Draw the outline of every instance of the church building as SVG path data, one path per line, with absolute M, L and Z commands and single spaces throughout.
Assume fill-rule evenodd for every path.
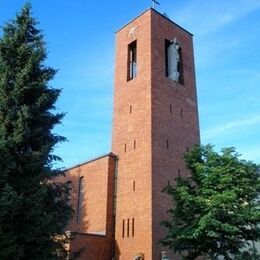
M 192 34 L 172 21 L 166 16 L 152 8 L 145 11 L 116 32 L 114 106 L 112 140 L 112 149 L 109 153 L 66 170 L 66 179 L 71 180 L 73 184 L 72 203 L 75 210 L 75 215 L 68 228 L 74 236 L 69 246 L 70 253 L 84 248 L 81 255 L 80 259 L 94 260 L 139 260 L 180 259 L 158 242 L 164 237 L 166 231 L 159 223 L 168 218 L 167 210 L 171 207 L 171 199 L 161 191 L 169 184 L 173 185 L 177 176 L 186 176 L 190 173 L 185 166 L 183 155 L 195 144 L 200 143 L 198 115 Z

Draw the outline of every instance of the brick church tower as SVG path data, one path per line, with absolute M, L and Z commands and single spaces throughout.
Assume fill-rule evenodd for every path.
M 71 203 L 75 210 L 75 215 L 68 226 L 68 233 L 74 237 L 67 246 L 69 254 L 83 250 L 80 259 L 85 260 L 131 260 L 135 259 L 156 260 L 162 259 L 162 252 L 167 250 L 160 245 L 159 240 L 163 238 L 165 230 L 160 226 L 160 222 L 168 218 L 166 212 L 171 206 L 170 198 L 161 191 L 169 184 L 174 185 L 175 178 L 180 175 L 184 176 L 189 174 L 183 159 L 183 154 L 193 145 L 200 142 L 196 90 L 192 35 L 188 32 L 155 10 L 149 9 L 122 28 L 116 34 L 116 55 L 112 152 L 77 165 L 66 170 L 65 180 L 70 180 L 73 185 L 71 196 Z M 179 258 L 168 251 L 167 254 L 171 260 Z
M 183 154 L 193 145 L 200 142 L 196 90 L 192 35 L 187 31 L 153 9 L 149 9 L 116 32 L 116 56 L 112 152 L 118 155 L 119 160 L 116 177 L 115 234 L 115 241 L 116 259 L 128 260 L 133 259 L 139 253 L 144 254 L 145 259 L 161 259 L 161 253 L 165 250 L 158 242 L 164 235 L 164 231 L 159 222 L 167 218 L 166 210 L 171 206 L 169 197 L 160 191 L 169 184 L 174 184 L 175 178 L 179 175 L 183 176 L 188 174 L 183 159 Z

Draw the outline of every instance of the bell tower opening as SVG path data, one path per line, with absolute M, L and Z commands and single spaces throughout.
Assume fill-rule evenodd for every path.
M 128 80 L 130 80 L 137 77 L 137 42 L 136 40 L 134 41 L 128 45 Z
M 165 41 L 165 75 L 170 79 L 180 83 L 180 84 L 184 85 L 183 66 L 182 48 L 181 47 L 175 38 L 173 41 L 171 41 L 167 39 Z

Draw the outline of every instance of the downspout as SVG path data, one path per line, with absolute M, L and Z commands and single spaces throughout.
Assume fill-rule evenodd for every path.
M 115 167 L 114 182 L 114 186 L 113 203 L 113 209 L 114 225 L 114 250 L 112 260 L 115 260 L 116 245 L 115 240 L 115 235 L 116 221 L 116 217 L 117 201 L 117 191 L 118 175 L 118 162 L 119 158 L 116 154 L 115 159 Z

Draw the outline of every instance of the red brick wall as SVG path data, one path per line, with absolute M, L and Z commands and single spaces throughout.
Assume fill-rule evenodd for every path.
M 180 169 L 181 174 L 188 174 L 182 157 L 187 148 L 199 142 L 199 132 L 196 91 L 192 38 L 190 34 L 153 10 L 148 10 L 118 31 L 116 37 L 116 55 L 113 134 L 112 151 L 119 155 L 117 204 L 116 223 L 116 241 L 117 259 L 132 259 L 137 252 L 145 253 L 145 259 L 159 259 L 162 249 L 157 241 L 164 236 L 164 232 L 159 223 L 168 216 L 164 213 L 170 207 L 169 198 L 160 192 L 167 184 L 169 180 L 172 184 Z M 184 65 L 184 86 L 172 81 L 165 77 L 165 39 L 173 40 L 176 36 L 182 47 Z M 137 39 L 137 77 L 127 82 L 127 56 L 128 44 Z M 122 222 L 135 217 L 135 237 L 122 237 Z M 130 29 L 136 27 L 134 34 L 130 36 Z M 168 138 L 169 144 L 169 149 L 165 146 Z M 135 191 L 133 191 L 133 181 L 135 181 Z M 134 140 L 137 144 L 134 150 Z M 170 104 L 173 108 L 170 113 Z M 129 112 L 132 105 L 132 113 Z
M 83 250 L 79 259 L 86 260 L 110 260 L 112 259 L 112 255 L 114 243 L 113 239 L 103 236 L 87 234 L 76 234 L 75 238 L 72 241 L 70 247 L 73 248 L 74 252 L 79 252 L 82 248 Z
M 151 211 L 151 110 L 151 41 L 150 12 L 145 12 L 143 15 L 137 18 L 116 33 L 116 53 L 115 76 L 114 105 L 113 139 L 112 144 L 112 151 L 119 155 L 118 176 L 117 208 L 116 215 L 116 242 L 117 258 L 128 260 L 133 258 L 139 250 L 145 254 L 146 259 L 151 259 L 151 236 L 152 232 Z M 127 58 L 128 44 L 137 39 L 137 77 L 127 82 Z M 131 233 L 132 227 L 132 218 L 135 218 L 135 233 L 133 238 Z M 138 26 L 133 37 L 129 35 L 130 28 Z M 125 231 L 125 238 L 122 237 L 122 225 L 124 219 L 126 224 Z M 129 237 L 127 237 L 127 222 L 128 218 L 130 222 L 130 232 Z M 135 180 L 135 192 L 133 189 L 133 183 Z M 130 106 L 132 106 L 132 112 L 130 115 Z M 134 140 L 137 144 L 134 150 Z
M 92 253 L 88 254 L 92 252 L 101 250 L 103 254 L 99 253 L 105 258 L 97 258 L 99 259 L 111 259 L 114 253 L 114 211 L 113 199 L 115 186 L 114 186 L 116 163 L 116 157 L 112 154 L 100 158 L 75 167 L 68 170 L 65 177 L 66 180 L 72 180 L 73 188 L 71 195 L 71 200 L 75 213 L 74 217 L 69 225 L 68 230 L 81 233 L 76 236 L 71 243 L 70 247 L 70 251 L 74 251 L 86 245 L 86 249 L 83 256 L 79 259 L 96 259 L 96 258 L 91 258 Z M 81 211 L 81 219 L 80 223 L 77 223 L 77 213 L 79 182 L 79 178 L 83 176 L 83 207 Z M 93 234 L 101 234 L 104 236 L 96 235 Z
M 152 12 L 152 90 L 152 181 L 152 203 L 153 249 L 153 259 L 159 259 L 161 251 L 165 250 L 157 243 L 165 234 L 163 229 L 160 225 L 160 221 L 167 218 L 166 210 L 171 206 L 169 197 L 161 192 L 163 188 L 167 186 L 169 181 L 172 185 L 179 173 L 183 176 L 188 174 L 183 158 L 183 154 L 195 144 L 200 142 L 196 89 L 192 35 L 170 21 L 166 19 L 156 12 Z M 180 45 L 182 50 L 184 85 L 168 79 L 165 75 L 165 39 L 172 41 L 175 37 Z M 168 141 L 168 149 L 167 146 L 167 139 Z

